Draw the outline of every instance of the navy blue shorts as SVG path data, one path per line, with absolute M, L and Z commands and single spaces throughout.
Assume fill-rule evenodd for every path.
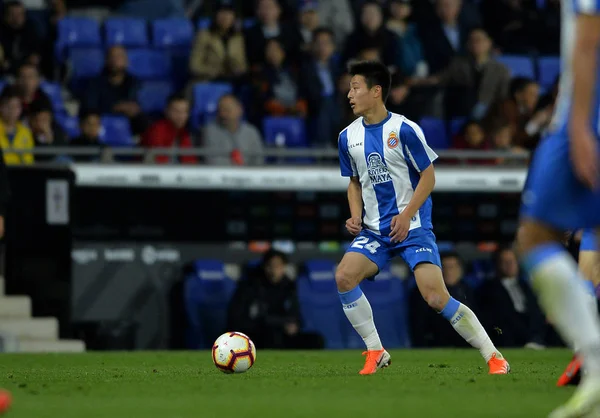
M 392 243 L 390 236 L 380 236 L 368 230 L 363 229 L 350 245 L 347 252 L 356 252 L 362 254 L 378 266 L 380 272 L 389 262 L 393 257 L 401 256 L 413 272 L 419 263 L 430 263 L 441 267 L 440 257 L 434 233 L 428 229 L 417 228 L 409 231 L 407 238 L 403 242 Z
M 584 229 L 581 239 L 580 246 L 580 251 L 598 251 L 597 245 L 597 241 L 595 231 L 592 229 Z
M 556 133 L 544 139 L 540 144 L 533 157 L 522 196 L 521 217 L 533 219 L 560 230 L 572 230 L 584 228 L 595 228 L 600 226 L 600 190 L 592 190 L 584 186 L 576 177 L 571 164 L 568 139 L 564 134 Z

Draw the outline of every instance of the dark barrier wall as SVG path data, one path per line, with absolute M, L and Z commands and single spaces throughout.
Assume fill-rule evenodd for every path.
M 34 316 L 54 316 L 60 320 L 61 338 L 68 338 L 73 334 L 70 326 L 71 260 L 72 238 L 71 226 L 73 209 L 73 192 L 75 176 L 69 169 L 8 167 L 8 174 L 12 194 L 6 221 L 6 289 L 9 294 L 26 294 L 32 297 Z

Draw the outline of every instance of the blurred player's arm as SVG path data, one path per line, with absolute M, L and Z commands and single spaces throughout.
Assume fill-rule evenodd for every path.
M 347 132 L 343 130 L 338 139 L 338 145 L 341 175 L 350 179 L 347 191 L 347 195 L 348 199 L 351 217 L 346 222 L 346 228 L 352 235 L 356 235 L 362 230 L 362 216 L 363 206 L 361 185 L 356 166 L 348 150 L 348 143 Z
M 600 15 L 591 15 L 581 14 L 577 17 L 576 34 L 576 40 L 572 63 L 573 73 L 573 107 L 572 112 L 571 127 L 587 127 L 591 118 L 593 97 L 595 90 L 592 86 L 594 86 L 596 81 L 597 67 L 597 58 L 600 47 Z M 577 137 L 573 137 L 572 140 L 577 140 Z

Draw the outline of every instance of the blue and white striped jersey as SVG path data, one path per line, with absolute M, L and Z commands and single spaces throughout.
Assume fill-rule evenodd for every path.
M 562 11 L 561 34 L 561 72 L 559 90 L 556 106 L 551 129 L 566 134 L 568 129 L 568 122 L 570 118 L 572 105 L 573 85 L 573 78 L 572 61 L 576 38 L 576 19 L 578 14 L 595 15 L 600 15 L 600 0 L 562 0 Z M 590 124 L 594 132 L 600 137 L 600 69 L 598 69 L 595 83 Z M 598 58 L 600 61 L 600 49 L 597 53 Z
M 417 124 L 398 114 L 389 113 L 387 118 L 378 124 L 365 125 L 361 116 L 340 133 L 338 140 L 341 174 L 346 177 L 358 177 L 362 186 L 363 212 L 363 222 L 366 228 L 379 235 L 387 236 L 390 232 L 390 224 L 393 217 L 403 211 L 410 201 L 420 178 L 420 172 L 428 168 L 438 156 L 427 144 L 422 130 Z M 431 216 L 432 203 L 430 196 L 411 220 L 410 229 L 421 228 L 432 229 Z

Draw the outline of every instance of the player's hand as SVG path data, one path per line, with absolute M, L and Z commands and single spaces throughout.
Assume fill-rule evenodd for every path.
M 346 228 L 351 235 L 355 236 L 359 234 L 361 232 L 362 228 L 362 219 L 360 218 L 351 218 L 346 221 Z
M 401 214 L 394 216 L 391 221 L 391 231 L 389 235 L 392 242 L 400 242 L 407 238 L 410 226 L 410 218 L 405 214 Z
M 600 175 L 598 157 L 598 142 L 594 135 L 589 128 L 584 128 L 580 129 L 571 129 L 571 139 L 570 143 L 571 159 L 575 173 L 581 182 L 588 187 L 592 189 L 597 188 L 600 179 Z

